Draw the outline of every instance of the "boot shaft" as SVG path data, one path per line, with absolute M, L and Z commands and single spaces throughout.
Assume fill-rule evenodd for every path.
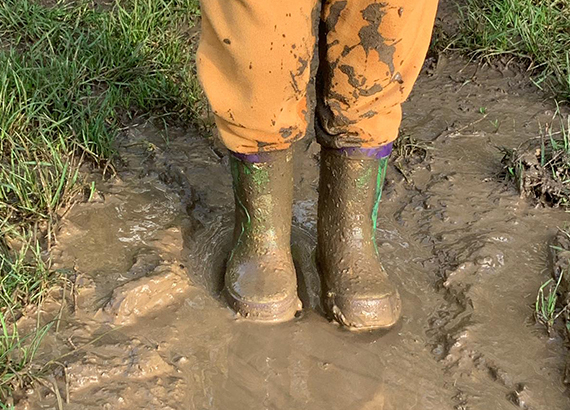
M 230 160 L 235 202 L 235 218 L 236 228 L 234 232 L 234 241 L 238 240 L 240 236 L 248 235 L 248 242 L 260 244 L 280 246 L 289 246 L 291 230 L 293 183 L 293 166 L 291 150 L 266 153 L 255 157 L 232 154 Z
M 385 178 L 388 156 L 369 156 L 365 153 L 331 149 L 322 149 L 321 154 L 321 164 L 319 188 L 319 210 L 318 233 L 320 243 L 331 243 L 330 239 L 334 236 L 336 242 L 352 241 L 354 246 L 375 245 L 375 236 L 377 215 Z

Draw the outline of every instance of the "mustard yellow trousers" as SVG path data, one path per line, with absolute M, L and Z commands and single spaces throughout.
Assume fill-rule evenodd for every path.
M 199 77 L 213 111 L 221 138 L 229 150 L 244 154 L 285 149 L 304 136 L 314 112 L 318 142 L 333 148 L 357 147 L 374 148 L 391 142 L 397 137 L 402 115 L 401 104 L 406 100 L 421 69 L 430 41 L 438 0 L 202 0 L 202 34 L 197 57 Z M 316 108 L 309 96 L 311 80 L 316 77 Z

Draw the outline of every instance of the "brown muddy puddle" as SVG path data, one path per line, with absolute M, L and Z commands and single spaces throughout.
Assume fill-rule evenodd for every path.
M 116 180 L 98 185 L 103 197 L 100 201 L 76 205 L 64 220 L 54 255 L 59 267 L 77 272 L 77 296 L 68 308 L 58 334 L 51 334 L 40 355 L 46 361 L 76 350 L 60 359 L 55 372 L 64 409 L 508 409 L 570 409 L 570 398 L 562 381 L 566 352 L 560 339 L 550 339 L 534 324 L 532 307 L 539 285 L 549 277 L 548 243 L 567 216 L 560 210 L 536 209 L 497 180 L 501 155 L 495 145 L 515 146 L 537 133 L 538 122 L 550 120 L 553 110 L 516 74 L 487 69 L 441 58 L 437 66 L 424 73 L 405 109 L 404 131 L 422 140 L 433 141 L 432 161 L 414 168 L 409 185 L 392 166 L 380 212 L 378 240 L 385 267 L 402 290 L 403 319 L 389 332 L 350 333 L 325 319 L 319 302 L 319 282 L 312 255 L 316 236 L 317 144 L 306 140 L 297 146 L 297 178 L 292 241 L 304 310 L 293 322 L 275 325 L 255 324 L 236 318 L 219 295 L 232 222 L 232 195 L 226 157 L 218 154 L 204 137 L 179 130 L 159 131 L 147 124 L 135 124 L 127 131 L 120 150 L 126 164 Z M 57 397 L 46 388 L 37 387 L 16 409 L 58 409 Z M 479 112 L 485 106 L 487 118 Z

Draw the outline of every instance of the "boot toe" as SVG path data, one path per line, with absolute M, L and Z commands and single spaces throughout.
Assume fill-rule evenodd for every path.
M 256 261 L 247 261 L 230 268 L 226 274 L 225 295 L 232 308 L 242 317 L 253 320 L 271 322 L 282 322 L 292 319 L 298 311 L 302 308 L 301 303 L 297 295 L 295 271 L 292 263 L 273 263 L 278 266 L 284 266 L 284 268 L 265 268 L 272 265 Z
M 252 320 L 266 322 L 282 322 L 290 320 L 294 318 L 296 313 L 302 308 L 301 302 L 295 294 L 285 294 L 278 298 L 274 297 L 268 298 L 259 297 L 251 298 L 245 298 L 237 294 L 226 288 L 226 298 L 231 306 L 241 317 Z
M 397 290 L 395 292 L 378 296 L 364 296 L 336 295 L 332 294 L 328 296 L 327 303 L 329 311 L 337 321 L 351 330 L 363 330 L 386 329 L 391 327 L 396 324 L 401 314 L 401 300 Z

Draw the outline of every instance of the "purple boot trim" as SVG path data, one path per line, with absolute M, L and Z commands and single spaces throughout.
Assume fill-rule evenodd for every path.
M 267 163 L 277 161 L 284 159 L 288 161 L 291 159 L 291 154 L 293 152 L 289 149 L 284 150 L 279 150 L 259 152 L 254 154 L 244 154 L 231 151 L 230 152 L 233 157 L 243 162 L 250 163 Z
M 269 162 L 270 160 L 270 153 L 245 154 L 238 153 L 231 151 L 231 154 L 236 158 L 244 162 L 251 163 L 262 163 Z
M 389 157 L 392 151 L 393 147 L 393 143 L 388 143 L 388 144 L 375 148 L 362 148 L 354 147 L 340 148 L 339 151 L 344 155 L 351 157 L 367 157 L 376 159 L 380 159 L 384 158 Z

